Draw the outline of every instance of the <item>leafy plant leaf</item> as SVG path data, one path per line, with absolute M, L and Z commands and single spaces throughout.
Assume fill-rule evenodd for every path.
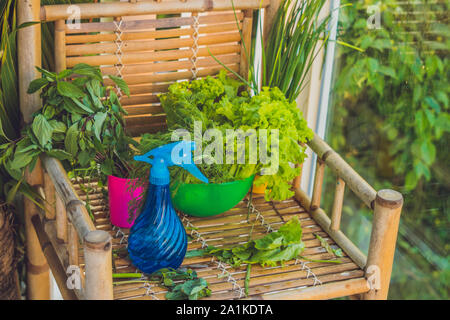
M 49 81 L 45 78 L 39 78 L 34 80 L 30 83 L 27 93 L 29 94 L 33 93 L 39 90 L 43 87 L 49 83 Z
M 34 119 L 32 125 L 32 130 L 35 136 L 38 140 L 40 145 L 43 147 L 50 141 L 53 133 L 53 128 L 47 120 L 42 114 L 38 114 Z
M 65 147 L 67 151 L 68 152 L 74 157 L 75 157 L 78 151 L 78 123 L 74 123 L 67 131 L 65 141 Z
M 109 75 L 109 77 L 120 89 L 120 90 L 128 96 L 130 96 L 130 91 L 128 86 L 125 81 L 121 78 L 113 75 Z
M 85 95 L 83 91 L 80 88 L 69 82 L 63 81 L 58 81 L 57 85 L 57 89 L 59 93 L 63 96 L 71 98 L 76 99 L 83 97 Z

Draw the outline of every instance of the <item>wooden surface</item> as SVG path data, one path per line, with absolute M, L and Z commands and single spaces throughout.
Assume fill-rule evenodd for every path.
M 340 264 L 309 262 L 304 265 L 305 260 L 289 261 L 282 267 L 270 267 L 252 266 L 249 293 L 249 299 L 271 299 L 281 295 L 285 297 L 292 290 L 292 297 L 306 298 L 311 297 L 328 298 L 327 293 L 320 289 L 321 283 L 335 289 L 327 291 L 331 298 L 368 291 L 365 285 L 364 271 L 345 254 Z M 234 246 L 248 241 L 250 231 L 253 225 L 252 239 L 264 236 L 268 231 L 261 223 L 261 219 L 256 220 L 257 212 L 250 213 L 250 221 L 247 223 L 247 197 L 234 208 L 218 216 L 206 218 L 185 217 L 184 225 L 188 225 L 188 221 L 195 227 L 200 236 L 209 245 L 218 246 Z M 253 203 L 264 219 L 274 230 L 296 215 L 300 219 L 303 229 L 303 239 L 306 248 L 303 255 L 311 259 L 334 259 L 333 255 L 327 253 L 315 236 L 316 233 L 327 240 L 331 246 L 336 246 L 323 230 L 293 198 L 282 202 L 265 202 L 261 195 L 253 194 Z M 223 270 L 217 269 L 217 262 L 210 257 L 185 258 L 182 267 L 191 268 L 208 281 L 212 294 L 208 299 L 240 299 L 240 288 L 244 288 L 244 280 L 246 272 L 246 265 L 234 269 L 225 264 L 225 269 L 232 276 L 228 282 L 228 276 L 223 277 Z M 100 189 L 94 184 L 90 185 L 90 198 L 96 229 L 108 231 L 113 238 L 113 253 L 125 247 L 129 230 L 112 227 L 108 217 L 108 204 Z M 114 299 L 165 299 L 166 289 L 157 285 L 144 283 L 119 284 L 114 285 Z M 115 273 L 133 273 L 138 271 L 127 258 L 114 257 Z M 194 231 L 187 250 L 200 249 L 203 245 Z M 78 185 L 73 185 L 82 200 L 86 198 Z M 79 261 L 82 268 L 84 264 L 83 253 L 80 249 Z M 355 285 L 349 285 L 344 281 L 355 279 Z M 188 235 L 192 232 L 192 228 L 187 228 Z M 312 293 L 304 290 L 313 288 Z M 233 285 L 233 278 L 239 287 Z

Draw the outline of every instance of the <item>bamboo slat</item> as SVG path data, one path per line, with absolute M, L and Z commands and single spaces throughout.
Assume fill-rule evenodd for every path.
M 152 52 L 124 53 L 121 60 L 122 64 L 141 63 L 146 63 L 154 61 L 161 61 L 183 59 L 191 58 L 192 54 L 192 49 L 180 49 L 178 50 L 172 50 Z M 66 61 L 68 67 L 72 67 L 80 63 L 87 63 L 94 66 L 109 65 L 114 65 L 120 62 L 116 55 L 100 55 L 96 56 L 68 57 L 67 56 Z M 240 45 L 236 44 L 237 45 L 216 45 L 205 48 L 199 48 L 197 55 L 199 57 L 209 57 L 211 53 L 215 56 L 236 53 L 240 53 Z
M 192 17 L 170 17 L 170 18 L 123 21 L 120 28 L 124 33 L 145 32 L 145 33 L 150 32 L 149 29 L 160 29 L 179 28 L 185 26 L 189 26 L 193 24 L 194 20 Z M 114 22 L 90 22 L 88 23 L 82 23 L 79 28 L 73 29 L 68 25 L 66 25 L 66 33 L 69 34 L 92 33 L 97 32 L 113 32 L 118 28 Z M 234 22 L 236 27 L 236 21 L 242 21 L 243 16 L 243 12 L 237 12 L 236 16 L 232 13 L 227 13 L 216 15 L 207 15 L 199 17 L 199 22 L 201 25 L 210 24 L 220 24 Z M 163 39 L 173 35 L 170 30 L 163 30 L 165 31 L 169 31 L 169 33 L 157 33 L 160 34 L 164 34 Z
M 80 10 L 80 18 L 83 19 L 137 15 L 156 14 L 164 14 L 188 12 L 221 11 L 233 10 L 233 3 L 235 10 L 256 9 L 267 6 L 270 0 L 241 0 L 234 3 L 228 0 L 212 0 L 208 1 L 200 0 L 190 0 L 185 2 L 178 1 L 170 2 L 143 2 L 129 3 L 125 2 L 105 3 L 85 3 L 77 4 Z M 71 14 L 68 9 L 69 5 L 46 5 L 41 8 L 40 21 L 52 21 L 62 19 L 68 19 Z
M 148 74 L 136 75 L 131 75 L 123 77 L 127 84 L 136 85 L 148 83 L 169 82 L 186 79 L 192 78 L 192 71 L 179 71 L 177 72 L 170 72 L 166 73 L 154 74 L 146 75 Z M 199 69 L 197 75 L 199 77 L 204 77 L 210 75 L 214 75 L 224 68 L 221 66 Z M 228 68 L 236 72 L 239 71 L 239 65 L 229 65 Z M 109 79 L 105 79 L 105 85 L 113 85 L 113 81 Z
M 150 40 L 144 41 L 124 41 L 121 47 L 122 52 L 133 52 L 174 49 L 186 47 L 191 47 L 194 43 L 193 38 L 177 38 L 173 39 Z M 117 50 L 117 44 L 113 42 L 103 42 L 105 43 L 66 45 L 66 52 L 67 56 L 87 55 L 98 54 L 114 54 Z M 217 34 L 213 36 L 200 36 L 198 39 L 198 45 L 210 45 L 241 41 L 239 32 L 230 32 L 232 33 Z
M 183 61 L 175 61 L 161 62 L 147 63 L 132 65 L 125 65 L 121 72 L 123 76 L 141 74 L 156 72 L 168 72 L 173 71 L 190 69 L 192 66 L 192 62 L 185 60 Z M 231 64 L 236 64 L 240 62 L 240 58 L 236 53 L 231 55 L 217 56 L 216 58 L 224 64 L 226 65 Z M 202 68 L 216 66 L 219 64 L 211 57 L 207 57 L 198 59 L 196 63 L 197 67 Z M 108 75 L 112 74 L 114 76 L 117 72 L 117 67 L 102 67 L 101 69 L 103 74 Z
M 186 28 L 178 28 L 176 29 L 169 29 L 150 31 L 142 31 L 138 32 L 126 31 L 120 36 L 123 41 L 135 40 L 164 39 L 185 36 L 192 36 L 194 30 Z M 70 29 L 67 29 L 66 44 L 77 44 L 114 41 L 118 38 L 114 33 L 106 33 L 106 30 L 101 30 L 102 33 L 92 34 L 75 34 L 70 35 L 70 31 L 75 32 Z M 225 21 L 220 21 L 220 23 L 215 25 L 208 25 L 203 27 L 199 27 L 199 34 L 205 34 L 234 31 L 236 30 L 236 24 L 233 16 L 233 19 L 231 23 L 221 23 Z M 242 28 L 242 23 L 240 22 L 238 27 Z M 76 32 L 80 33 L 78 29 Z M 113 32 L 113 30 L 108 31 Z
M 321 286 L 287 291 L 271 294 L 265 294 L 261 296 L 262 299 L 275 300 L 302 300 L 306 299 L 315 300 L 331 299 L 344 296 L 344 295 L 365 293 L 369 290 L 367 280 L 363 278 L 354 279 L 328 283 Z

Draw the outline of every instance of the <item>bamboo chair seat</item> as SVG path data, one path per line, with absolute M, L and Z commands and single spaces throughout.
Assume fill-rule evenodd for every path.
M 212 292 L 211 296 L 203 299 L 232 299 L 247 298 L 251 299 L 302 298 L 322 297 L 323 286 L 327 284 L 327 295 L 334 297 L 352 295 L 368 291 L 367 281 L 364 277 L 364 272 L 345 252 L 343 257 L 338 259 L 343 263 L 310 262 L 302 258 L 285 262 L 283 266 L 271 267 L 252 266 L 248 298 L 243 293 L 246 265 L 234 268 L 224 263 L 220 264 L 210 256 L 185 258 L 181 267 L 190 268 L 196 271 L 198 276 L 206 279 Z M 200 249 L 204 245 L 231 247 L 248 242 L 250 233 L 253 240 L 265 235 L 270 227 L 274 230 L 296 215 L 300 219 L 303 231 L 302 240 L 305 244 L 305 251 L 301 254 L 306 258 L 314 260 L 327 260 L 337 258 L 332 254 L 328 253 L 315 236 L 315 233 L 323 238 L 334 248 L 340 248 L 311 217 L 309 213 L 293 198 L 280 202 L 266 202 L 262 194 L 253 194 L 252 202 L 256 210 L 250 212 L 249 221 L 247 221 L 249 195 L 234 208 L 222 214 L 207 218 L 198 218 L 179 214 L 190 238 L 187 251 Z M 89 196 L 96 229 L 109 232 L 112 237 L 112 247 L 113 253 L 118 249 L 126 247 L 129 230 L 112 226 L 109 219 L 108 200 L 95 184 L 73 185 L 82 200 L 87 199 L 85 190 L 89 190 Z M 129 283 L 122 284 L 116 278 L 114 288 L 114 299 L 156 299 L 163 300 L 167 291 L 164 287 L 149 282 Z M 140 272 L 127 258 L 113 257 L 113 273 L 129 273 Z M 79 250 L 80 267 L 84 267 L 83 250 Z

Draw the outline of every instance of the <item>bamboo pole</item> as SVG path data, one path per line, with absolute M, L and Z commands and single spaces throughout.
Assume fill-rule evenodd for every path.
M 332 299 L 345 296 L 363 293 L 368 291 L 369 287 L 366 279 L 351 279 L 342 281 L 328 283 L 318 286 L 314 286 L 305 288 L 286 291 L 273 294 L 263 294 L 261 298 L 269 300 L 317 300 Z
M 344 160 L 324 141 L 316 134 L 314 137 L 308 144 L 313 151 L 317 154 L 317 157 L 324 161 L 327 165 L 336 175 L 344 180 L 346 184 L 369 208 L 373 209 L 373 205 L 376 195 L 376 191 Z
M 61 196 L 56 196 L 56 239 L 62 243 L 67 243 L 68 238 L 67 225 L 67 214 L 65 206 L 63 202 L 60 197 Z
M 46 172 L 43 172 L 44 185 L 45 205 L 45 215 L 46 219 L 51 220 L 55 219 L 55 191 L 54 187 L 50 178 Z
M 20 109 L 25 123 L 30 123 L 32 119 L 32 114 L 41 107 L 39 92 L 32 94 L 28 94 L 27 90 L 30 82 L 40 76 L 34 66 L 41 66 L 41 35 L 40 24 L 36 24 L 18 30 L 17 46 L 18 56 L 19 95 L 20 105 Z M 28 290 L 27 294 L 29 299 L 49 299 L 50 295 L 49 268 L 39 244 L 36 233 L 31 222 L 31 218 L 38 213 L 38 209 L 33 202 L 25 198 L 24 200 L 27 267 L 27 285 Z M 40 0 L 19 0 L 17 6 L 17 15 L 18 25 L 28 22 L 39 21 Z M 32 186 L 43 186 L 42 168 L 39 162 L 32 173 L 26 170 L 26 181 Z
M 342 179 L 338 177 L 337 179 L 334 199 L 331 216 L 331 222 L 330 229 L 335 231 L 340 229 L 340 225 L 342 211 L 345 189 L 345 183 Z
M 18 30 L 17 38 L 18 44 L 18 64 L 20 109 L 25 123 L 31 122 L 33 113 L 41 107 L 39 92 L 32 94 L 27 94 L 27 90 L 30 82 L 40 76 L 35 66 L 41 67 L 41 31 L 40 24 L 36 24 Z M 17 10 L 18 25 L 28 22 L 39 21 L 40 4 L 40 0 L 19 0 Z
M 55 23 L 55 34 L 54 47 L 55 67 L 55 71 L 59 73 L 60 72 L 66 69 L 66 60 L 65 27 L 65 20 L 56 20 Z
M 253 14 L 253 10 L 246 10 L 244 13 L 244 19 L 242 29 L 241 49 L 240 62 L 240 74 L 244 79 L 248 79 L 249 67 L 250 60 L 251 44 L 252 29 L 253 19 L 252 20 Z
M 190 47 L 194 44 L 194 40 L 191 38 L 180 38 L 176 39 L 168 39 L 139 41 L 124 41 L 121 50 L 125 52 L 158 50 L 175 49 L 185 47 Z M 114 54 L 117 50 L 117 45 L 112 42 L 107 43 L 79 44 L 67 46 L 66 51 L 68 56 L 95 54 Z M 198 40 L 198 45 L 209 45 L 240 41 L 240 35 L 237 31 L 232 33 L 216 34 L 218 35 L 201 37 Z
M 79 243 L 78 236 L 76 230 L 73 225 L 69 222 L 68 225 L 68 251 L 69 265 L 79 265 Z
M 158 114 L 164 113 L 164 111 L 160 105 L 150 106 L 146 105 L 148 106 L 124 106 L 125 109 L 128 113 L 128 115 L 133 116 L 139 115 Z
M 113 300 L 112 269 L 112 243 L 110 234 L 105 231 L 96 230 L 88 233 L 84 239 L 84 255 L 86 267 L 85 276 L 85 295 L 87 300 Z
M 45 231 L 40 218 L 38 215 L 34 215 L 31 220 L 36 231 L 39 242 L 43 252 L 47 260 L 51 267 L 53 276 L 56 282 L 64 300 L 77 300 L 77 297 L 74 291 L 67 288 L 67 277 L 64 266 L 62 264 L 53 245 L 47 235 Z
M 324 177 L 325 163 L 319 158 L 317 158 L 317 162 L 315 176 L 313 191 L 311 203 L 310 210 L 314 210 L 320 207 L 321 196 Z
M 80 10 L 80 18 L 83 19 L 136 15 L 157 14 L 164 14 L 188 12 L 221 11 L 233 10 L 233 3 L 236 10 L 257 9 L 262 5 L 263 7 L 268 6 L 269 0 L 241 0 L 233 2 L 228 0 L 191 0 L 186 2 L 174 1 L 166 1 L 158 3 L 154 2 L 140 2 L 132 3 L 124 2 L 102 3 L 87 3 L 77 4 Z M 71 13 L 67 10 L 70 5 L 48 5 L 42 7 L 40 17 L 42 21 L 52 21 L 69 18 Z
M 132 65 L 125 65 L 121 72 L 123 76 L 158 72 L 164 72 L 180 70 L 187 69 L 191 68 L 192 64 L 190 61 L 169 61 L 165 62 L 158 62 L 142 64 Z M 227 55 L 215 57 L 225 65 L 232 64 L 236 64 L 240 62 L 240 56 L 236 54 L 231 55 Z M 196 65 L 200 68 L 204 68 L 211 67 L 220 65 L 211 57 L 207 57 L 198 59 Z M 101 69 L 103 74 L 108 75 L 114 75 L 117 73 L 117 69 L 114 67 L 102 67 Z M 121 103 L 124 99 L 126 98 L 122 98 Z
M 366 277 L 371 285 L 371 290 L 364 295 L 364 299 L 373 299 L 378 300 L 387 299 L 397 237 L 399 223 L 403 201 L 402 195 L 396 191 L 388 189 L 384 189 L 377 192 L 375 203 L 372 232 L 370 241 L 366 272 Z

